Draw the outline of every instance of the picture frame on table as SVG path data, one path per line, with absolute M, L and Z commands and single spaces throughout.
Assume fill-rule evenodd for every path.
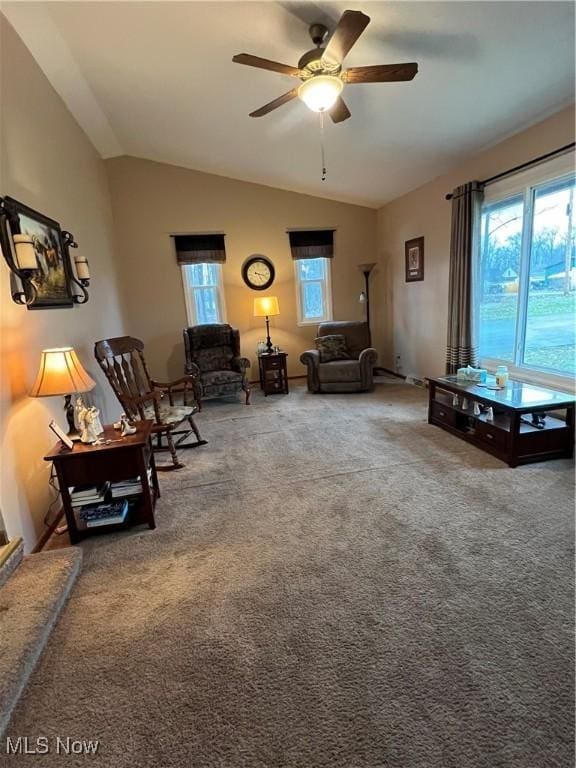
M 59 426 L 54 420 L 49 421 L 49 427 L 53 432 L 61 441 L 65 447 L 69 450 L 73 450 L 74 446 L 73 442 L 70 438 Z
M 408 282 L 422 281 L 424 278 L 424 236 L 405 241 L 405 281 Z

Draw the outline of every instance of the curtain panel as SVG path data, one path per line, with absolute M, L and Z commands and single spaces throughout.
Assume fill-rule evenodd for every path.
M 202 234 L 198 235 L 179 235 L 173 236 L 175 241 L 177 260 L 180 265 L 203 263 L 225 263 L 226 257 L 224 234 Z
M 296 259 L 333 258 L 334 254 L 333 238 L 335 230 L 288 231 L 292 258 Z
M 473 280 L 475 252 L 478 246 L 479 225 L 483 195 L 483 186 L 481 182 L 473 181 L 455 189 L 452 198 L 452 216 L 449 278 L 447 351 L 446 358 L 446 374 L 455 374 L 460 367 L 477 364 L 477 353 L 474 322 L 474 301 Z

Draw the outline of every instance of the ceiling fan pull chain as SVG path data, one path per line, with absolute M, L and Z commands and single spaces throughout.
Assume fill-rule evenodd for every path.
M 320 122 L 321 144 L 321 157 L 322 173 L 321 180 L 325 182 L 327 173 L 325 158 L 324 132 L 324 112 L 322 111 L 319 113 L 320 117 Z

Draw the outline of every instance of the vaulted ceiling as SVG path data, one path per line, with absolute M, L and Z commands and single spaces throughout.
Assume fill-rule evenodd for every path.
M 103 157 L 128 154 L 241 179 L 376 207 L 444 172 L 464 158 L 570 104 L 574 99 L 574 3 L 565 2 L 371 2 L 358 3 L 238 2 L 4 2 L 3 11 Z M 340 125 L 326 124 L 325 135 L 328 177 L 321 182 L 319 117 L 297 100 L 260 119 L 249 118 L 248 113 L 295 86 L 292 77 L 233 64 L 231 56 L 242 51 L 293 65 L 312 46 L 307 25 L 318 20 L 333 28 L 343 9 L 361 9 L 373 19 L 345 63 L 350 66 L 417 61 L 421 71 L 413 82 L 346 86 L 344 94 L 353 117 Z

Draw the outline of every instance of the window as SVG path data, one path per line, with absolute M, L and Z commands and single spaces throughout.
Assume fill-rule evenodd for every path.
M 219 263 L 182 264 L 182 272 L 188 321 L 189 325 L 194 325 L 224 322 L 224 302 L 223 298 L 221 266 Z
M 575 346 L 576 342 L 576 274 L 575 251 L 576 218 L 574 208 L 576 201 L 576 179 L 573 173 L 565 173 L 539 183 L 534 180 L 534 169 L 523 185 L 510 190 L 499 200 L 492 190 L 486 197 L 482 212 L 476 300 L 479 350 L 484 362 L 501 361 L 514 367 L 535 370 L 554 375 L 574 376 L 576 372 Z
M 335 228 L 330 229 L 294 230 L 288 231 L 291 252 L 294 263 L 296 282 L 298 314 L 299 325 L 312 324 L 332 319 L 332 311 L 330 275 L 330 262 L 334 254 L 334 236 Z
M 332 319 L 330 275 L 330 258 L 315 258 L 298 259 L 294 261 L 296 276 L 297 295 L 299 324 L 310 324 Z
M 225 235 L 221 233 L 173 235 L 177 261 L 181 267 L 187 314 L 189 325 L 195 325 L 224 322 L 225 309 L 222 282 L 222 264 L 226 262 Z

